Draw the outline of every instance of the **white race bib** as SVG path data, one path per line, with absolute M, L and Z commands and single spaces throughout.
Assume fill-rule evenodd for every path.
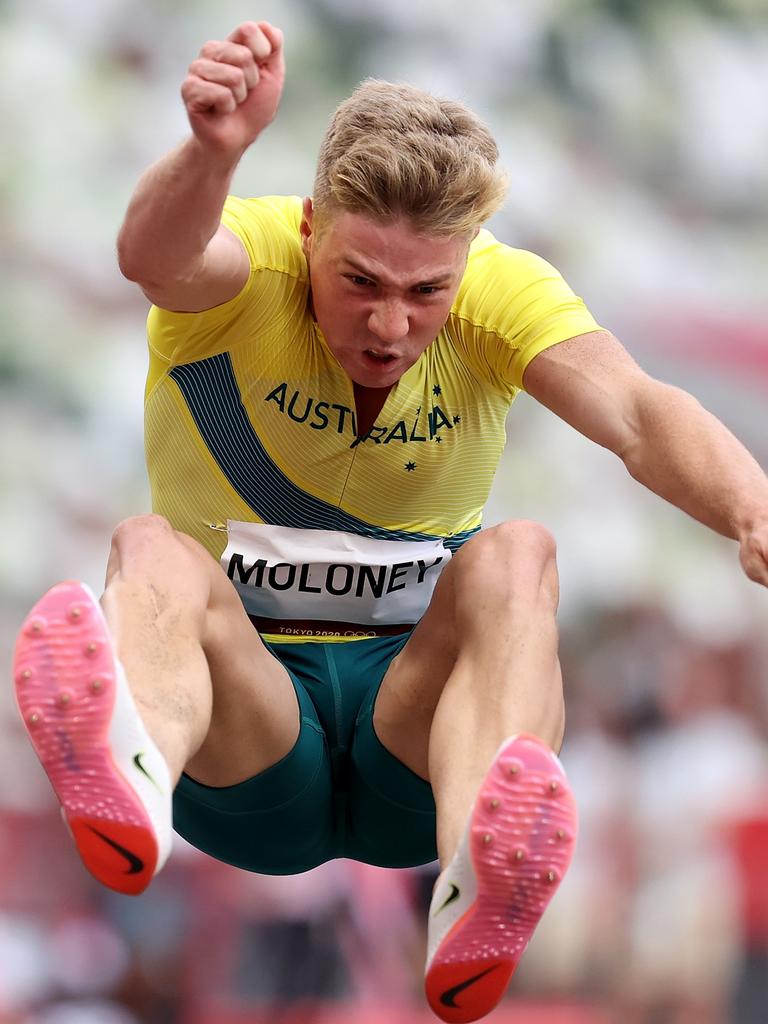
M 429 541 L 378 540 L 346 532 L 289 528 L 227 520 L 228 543 L 220 562 L 238 591 L 248 614 L 267 618 L 291 620 L 306 619 L 376 625 L 415 623 L 421 618 L 430 602 L 439 575 L 452 556 L 440 539 Z

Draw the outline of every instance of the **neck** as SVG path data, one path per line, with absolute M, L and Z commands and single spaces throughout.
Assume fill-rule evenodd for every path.
M 369 432 L 384 405 L 393 385 L 380 388 L 370 388 L 353 382 L 357 428 L 358 436 L 364 436 Z

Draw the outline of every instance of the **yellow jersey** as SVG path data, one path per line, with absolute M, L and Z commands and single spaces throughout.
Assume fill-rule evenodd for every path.
M 538 352 L 569 338 L 600 328 L 554 267 L 534 254 L 502 244 L 484 229 L 471 244 L 466 271 L 446 323 L 432 344 L 392 388 L 372 428 L 362 437 L 357 433 L 352 383 L 333 356 L 310 310 L 308 267 L 300 244 L 301 198 L 293 197 L 228 198 L 221 221 L 241 238 L 249 255 L 251 273 L 238 297 L 201 313 L 175 313 L 152 306 L 148 317 L 149 367 L 145 399 L 145 445 L 153 508 L 177 528 L 200 541 L 229 573 L 253 619 L 266 635 L 281 639 L 346 639 L 418 621 L 452 552 L 480 528 L 482 513 L 506 438 L 504 420 L 521 387 L 525 368 Z

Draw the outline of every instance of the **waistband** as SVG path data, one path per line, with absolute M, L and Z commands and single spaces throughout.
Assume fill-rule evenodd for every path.
M 259 632 L 274 635 L 283 635 L 295 637 L 374 637 L 399 635 L 412 631 L 415 623 L 397 624 L 381 624 L 377 625 L 321 620 L 296 620 L 274 619 L 249 614 L 248 618 Z

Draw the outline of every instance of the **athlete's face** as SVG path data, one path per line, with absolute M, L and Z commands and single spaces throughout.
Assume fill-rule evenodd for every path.
M 301 239 L 309 263 L 313 310 L 316 319 L 335 358 L 353 381 L 366 387 L 381 388 L 394 384 L 434 340 L 445 323 L 465 270 L 471 234 L 447 237 L 418 235 L 407 219 L 383 224 L 358 213 L 340 212 L 324 225 L 319 237 L 312 230 L 312 200 L 305 200 Z

